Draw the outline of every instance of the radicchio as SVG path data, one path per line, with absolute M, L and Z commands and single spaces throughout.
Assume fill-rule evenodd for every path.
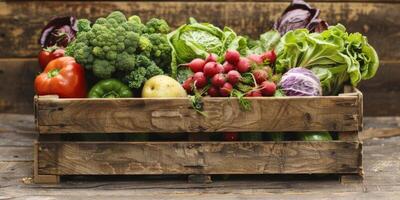
M 69 43 L 75 39 L 76 33 L 78 30 L 77 25 L 77 21 L 75 17 L 68 16 L 66 17 L 61 17 L 53 18 L 43 29 L 41 33 L 41 37 L 39 39 L 39 43 L 43 48 L 52 47 L 50 46 L 66 47 Z
M 308 4 L 302 0 L 293 0 L 291 4 L 286 9 L 283 13 L 281 17 L 275 22 L 274 27 L 282 36 L 288 31 L 302 28 L 306 28 L 311 32 L 321 32 L 327 29 L 328 25 L 326 22 L 318 18 L 320 13 L 320 9 L 313 8 Z

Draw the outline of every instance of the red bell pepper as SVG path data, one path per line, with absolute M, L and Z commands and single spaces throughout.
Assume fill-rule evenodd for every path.
M 34 85 L 35 85 L 35 90 L 38 95 L 49 95 L 54 94 L 60 97 L 65 98 L 81 98 L 86 97 L 87 91 L 86 86 L 86 82 L 84 73 L 84 69 L 81 65 L 76 62 L 74 58 L 70 57 L 61 57 L 54 60 L 50 62 L 42 73 L 36 77 Z

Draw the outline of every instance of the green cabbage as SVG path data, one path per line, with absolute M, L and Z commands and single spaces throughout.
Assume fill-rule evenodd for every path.
M 344 84 L 349 84 L 356 86 L 362 80 L 372 78 L 375 74 L 379 65 L 379 60 L 376 51 L 368 43 L 366 37 L 358 33 L 347 34 L 345 26 L 339 24 L 335 26 L 331 26 L 326 30 L 321 33 L 311 33 L 306 29 L 299 29 L 287 32 L 281 39 L 276 49 L 278 55 L 275 68 L 276 72 L 283 73 L 292 68 L 298 67 L 302 67 L 310 69 L 317 75 L 321 82 L 324 95 L 336 95 L 343 89 Z
M 198 23 L 192 19 L 191 23 L 183 25 L 176 30 L 167 35 L 170 45 L 173 49 L 172 54 L 172 61 L 171 66 L 172 75 L 175 79 L 180 74 L 186 74 L 178 72 L 178 67 L 180 64 L 187 63 L 196 58 L 205 58 L 209 53 L 213 53 L 219 56 L 219 59 L 222 60 L 222 57 L 227 49 L 234 49 L 239 51 L 243 55 L 247 55 L 247 46 L 245 37 L 237 36 L 232 29 L 226 27 L 222 30 L 214 25 L 207 23 Z M 180 70 L 185 70 L 185 68 L 181 68 Z

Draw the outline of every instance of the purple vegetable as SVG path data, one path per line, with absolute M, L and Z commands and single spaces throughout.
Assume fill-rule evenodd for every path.
M 327 29 L 328 25 L 326 22 L 318 18 L 321 10 L 313 8 L 308 4 L 302 0 L 293 0 L 291 4 L 284 12 L 280 18 L 275 22 L 274 27 L 282 36 L 288 31 L 303 28 L 307 28 L 311 32 L 321 32 Z
M 281 80 L 278 85 L 285 94 L 287 96 L 321 96 L 322 94 L 322 90 L 319 78 L 310 70 L 305 68 L 299 67 L 291 69 L 282 76 Z
M 43 29 L 41 33 L 41 36 L 39 40 L 39 44 L 44 48 L 50 47 L 56 45 L 59 47 L 66 47 L 69 43 L 75 39 L 76 33 L 78 30 L 77 25 L 77 21 L 75 17 L 67 16 L 69 17 L 63 17 L 53 18 Z

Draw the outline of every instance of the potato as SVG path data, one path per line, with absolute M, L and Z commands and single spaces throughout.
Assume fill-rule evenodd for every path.
M 147 81 L 146 81 L 142 90 L 142 97 L 145 98 L 161 98 L 180 97 L 187 97 L 187 93 L 186 92 L 179 82 L 172 78 L 168 76 L 164 75 L 158 75 L 151 78 Z

